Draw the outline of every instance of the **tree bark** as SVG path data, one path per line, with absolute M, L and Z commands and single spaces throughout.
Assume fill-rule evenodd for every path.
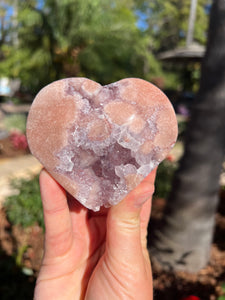
M 215 215 L 218 203 L 219 178 L 224 157 L 225 151 L 225 0 L 214 0 L 211 11 L 207 49 L 206 53 L 202 66 L 202 74 L 199 92 L 196 99 L 188 129 L 185 147 L 185 152 L 174 180 L 172 191 L 168 200 L 164 218 L 161 225 L 158 230 L 154 232 L 151 242 L 151 256 L 157 261 L 166 269 L 185 270 L 191 272 L 196 272 L 205 266 L 209 259 L 214 227 Z

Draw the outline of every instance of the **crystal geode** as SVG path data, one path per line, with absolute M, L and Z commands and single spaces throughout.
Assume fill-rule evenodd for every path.
M 126 194 L 137 186 L 167 155 L 177 138 L 177 125 L 175 113 L 168 99 L 157 87 L 146 81 L 134 78 L 124 79 L 109 85 L 103 86 L 91 80 L 84 78 L 70 78 L 54 82 L 41 90 L 34 100 L 29 113 L 27 124 L 27 136 L 30 149 L 32 153 L 45 167 L 54 178 L 73 196 L 87 208 L 97 211 L 103 206 L 107 207 L 117 204 Z

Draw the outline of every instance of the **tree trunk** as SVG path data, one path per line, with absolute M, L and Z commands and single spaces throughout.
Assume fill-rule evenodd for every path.
M 172 192 L 169 198 L 163 221 L 160 228 L 154 232 L 151 242 L 151 257 L 157 261 L 166 269 L 185 270 L 191 272 L 196 272 L 205 266 L 209 260 L 210 248 L 212 241 L 216 209 L 218 204 L 219 178 L 225 151 L 225 0 L 215 0 L 212 7 L 210 21 L 208 41 L 206 54 L 202 66 L 202 74 L 199 93 L 196 98 L 196 103 L 193 109 L 191 118 L 188 129 L 185 147 L 185 153 L 180 163 L 180 167 L 175 176 L 173 184 Z

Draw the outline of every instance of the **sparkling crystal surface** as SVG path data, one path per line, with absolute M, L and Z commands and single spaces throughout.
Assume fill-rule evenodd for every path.
M 104 86 L 85 78 L 70 78 L 54 82 L 42 89 L 36 97 L 29 112 L 27 127 L 27 133 L 28 141 L 31 151 L 40 161 L 57 181 L 71 194 L 87 208 L 97 211 L 103 206 L 107 207 L 117 204 L 126 194 L 137 186 L 167 155 L 177 138 L 177 124 L 175 114 L 169 100 L 157 87 L 146 81 L 134 78 L 124 79 L 112 84 Z

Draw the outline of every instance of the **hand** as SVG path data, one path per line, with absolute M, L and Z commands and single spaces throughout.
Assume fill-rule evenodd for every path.
M 151 267 L 147 247 L 146 237 L 151 205 L 151 198 L 154 191 L 155 170 L 148 175 L 139 186 L 127 195 L 119 204 L 108 209 L 103 208 L 98 212 L 91 211 L 84 207 L 73 198 L 67 195 L 65 191 L 44 169 L 40 175 L 40 186 L 43 205 L 45 224 L 46 229 L 44 255 L 39 275 L 37 279 L 34 296 L 34 300 L 66 300 L 70 299 L 101 300 L 117 300 L 125 299 L 152 300 L 152 278 Z

